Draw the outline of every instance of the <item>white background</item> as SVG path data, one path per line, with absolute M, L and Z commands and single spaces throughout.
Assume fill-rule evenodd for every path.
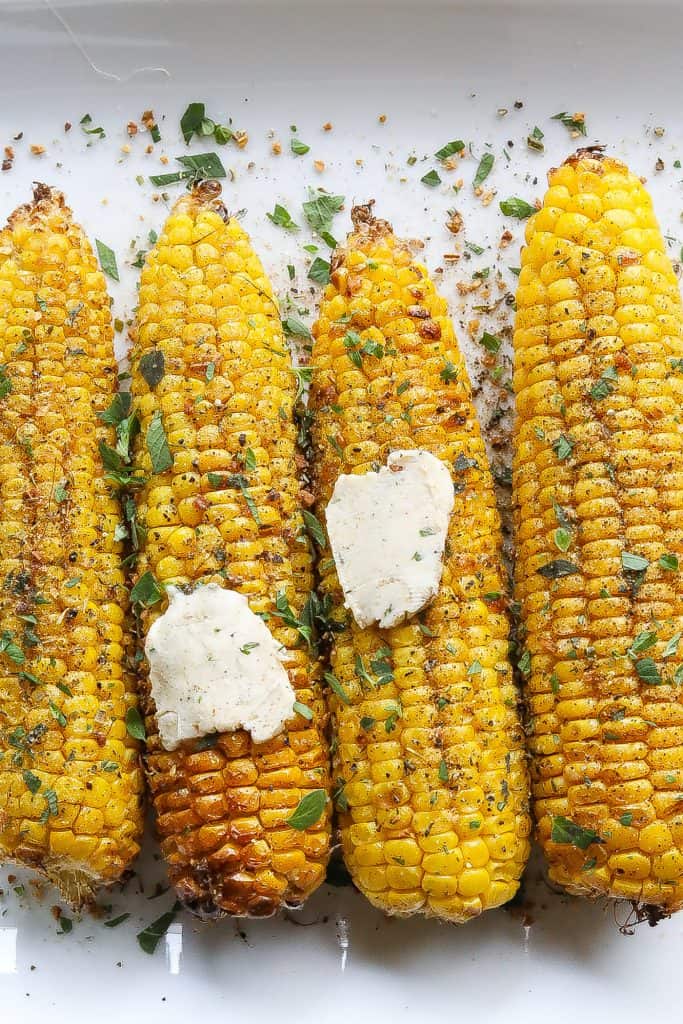
M 300 306 L 313 308 L 302 245 L 312 240 L 307 230 L 288 236 L 264 216 L 280 201 L 302 225 L 301 205 L 310 184 L 347 196 L 347 209 L 334 223 L 337 238 L 345 233 L 351 200 L 377 199 L 377 214 L 391 218 L 400 233 L 428 239 L 426 258 L 431 269 L 445 268 L 440 283 L 457 321 L 469 319 L 454 288 L 478 266 L 494 265 L 501 230 L 510 226 L 516 238 L 498 261 L 510 288 L 524 225 L 502 218 L 497 201 L 513 194 L 530 200 L 542 194 L 546 170 L 577 145 L 550 115 L 562 110 L 586 112 L 589 142 L 603 141 L 649 180 L 674 259 L 681 248 L 682 173 L 671 166 L 683 153 L 681 117 L 683 10 L 679 4 L 591 3 L 344 3 L 340 0 L 236 3 L 0 2 L 0 144 L 15 145 L 15 167 L 0 176 L 2 218 L 28 196 L 34 178 L 60 186 L 87 230 L 117 251 L 122 285 L 113 288 L 116 317 L 127 318 L 135 304 L 135 272 L 126 266 L 167 212 L 147 182 L 140 188 L 135 175 L 164 172 L 158 157 L 182 154 L 178 118 L 189 101 L 205 101 L 208 114 L 249 132 L 248 147 L 217 150 L 234 177 L 223 185 L 228 208 L 246 210 L 244 220 L 279 291 L 287 289 L 286 264 L 296 266 Z M 189 1015 L 253 1022 L 455 1020 L 586 1022 L 639 1018 L 680 1021 L 678 979 L 683 919 L 639 927 L 632 938 L 618 933 L 627 910 L 570 901 L 550 892 L 536 866 L 529 871 L 526 926 L 521 911 L 494 912 L 460 929 L 423 921 L 386 921 L 350 890 L 325 887 L 305 908 L 290 920 L 202 925 L 183 915 L 152 958 L 139 950 L 134 934 L 170 906 L 170 894 L 147 900 L 162 872 L 151 839 L 137 878 L 100 901 L 132 916 L 113 930 L 87 915 L 62 936 L 50 912 L 54 893 L 16 895 L 9 884 L 0 900 L 0 1021 L 33 1022 L 187 1021 Z M 430 190 L 418 180 L 437 163 L 430 154 L 455 137 L 472 143 L 474 155 Z M 491 249 L 468 263 L 446 264 L 442 255 L 463 248 L 445 229 L 446 210 L 455 205 L 465 217 L 465 237 Z M 147 134 L 131 139 L 132 153 L 124 157 L 125 125 L 151 107 L 158 117 L 164 141 L 146 156 Z M 487 142 L 497 159 L 486 185 L 499 193 L 487 208 L 474 196 L 470 183 Z M 106 140 L 85 137 L 77 123 L 86 112 L 107 131 Z M 531 153 L 524 140 L 536 123 L 545 133 L 546 153 Z M 300 159 L 289 153 L 290 124 L 312 151 Z M 284 146 L 280 158 L 270 155 L 271 130 Z M 473 372 L 480 347 L 464 344 Z M 47 147 L 42 158 L 29 155 L 31 142 Z M 451 184 L 462 176 L 466 184 L 456 197 Z M 314 171 L 313 159 L 325 161 L 324 174 Z M 509 165 L 501 151 L 512 140 Z M 666 169 L 653 172 L 658 155 Z

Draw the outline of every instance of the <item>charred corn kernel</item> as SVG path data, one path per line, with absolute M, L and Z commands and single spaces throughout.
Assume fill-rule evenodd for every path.
M 305 795 L 330 786 L 319 663 L 296 629 L 274 613 L 277 594 L 284 593 L 295 617 L 301 616 L 312 585 L 312 556 L 304 535 L 298 496 L 296 428 L 291 415 L 297 389 L 272 289 L 240 223 L 226 214 L 216 182 L 206 182 L 177 202 L 143 268 L 132 362 L 132 391 L 141 422 L 137 458 L 150 480 L 139 492 L 138 515 L 147 529 L 137 570 L 138 578 L 150 571 L 159 582 L 192 585 L 210 582 L 234 588 L 248 597 L 253 612 L 266 614 L 276 640 L 289 650 L 287 669 L 298 700 L 313 712 L 313 721 L 294 713 L 283 732 L 267 743 L 256 745 L 244 730 L 184 744 L 171 753 L 160 745 L 144 662 L 140 668 L 148 739 L 146 762 L 162 846 L 179 897 L 198 914 L 269 915 L 286 905 L 299 903 L 323 881 L 329 851 L 331 802 L 305 832 L 286 823 Z M 160 415 L 174 462 L 156 474 L 143 439 L 153 419 Z M 163 600 L 141 615 L 143 636 L 166 605 Z M 156 380 L 147 370 L 153 359 L 163 367 Z
M 343 597 L 329 552 L 322 552 L 322 592 L 331 597 L 337 624 L 331 656 L 333 673 L 340 686 L 328 694 L 336 742 L 334 763 L 343 852 L 354 881 L 371 902 L 390 914 L 424 913 L 460 922 L 513 897 L 529 851 L 528 785 L 515 690 L 507 654 L 508 626 L 504 611 L 499 525 L 491 478 L 471 396 L 470 385 L 444 301 L 408 245 L 395 237 L 389 225 L 372 217 L 368 206 L 353 210 L 354 232 L 337 252 L 314 331 L 313 380 L 310 397 L 316 512 L 324 524 L 326 507 L 339 473 L 366 472 L 384 463 L 391 450 L 422 447 L 439 457 L 452 469 L 456 492 L 440 593 L 422 614 L 392 629 L 359 629 L 343 607 Z M 472 820 L 481 834 L 496 835 L 496 843 L 473 838 Z
M 104 281 L 89 243 L 58 192 L 38 184 L 32 203 L 17 209 L 0 235 L 0 459 L 4 469 L 0 492 L 0 550 L 3 556 L 0 628 L 0 858 L 33 866 L 59 885 L 66 899 L 75 904 L 91 900 L 98 886 L 119 880 L 137 854 L 142 828 L 142 779 L 135 742 L 128 737 L 123 719 L 135 700 L 123 668 L 122 628 L 126 598 L 120 544 L 112 538 L 121 513 L 112 485 L 106 479 L 97 444 L 113 445 L 113 429 L 99 419 L 117 391 L 110 304 Z M 106 816 L 98 808 L 118 806 L 119 814 Z
M 517 406 L 514 473 L 515 526 L 517 539 L 516 583 L 531 657 L 527 686 L 531 715 L 532 784 L 539 835 L 549 861 L 551 877 L 573 893 L 624 897 L 672 911 L 683 904 L 683 838 L 678 768 L 683 764 L 683 709 L 679 695 L 682 676 L 683 568 L 683 435 L 680 424 L 683 389 L 683 318 L 677 284 L 646 188 L 621 162 L 596 152 L 581 151 L 552 173 L 543 208 L 528 221 L 517 297 L 514 386 Z

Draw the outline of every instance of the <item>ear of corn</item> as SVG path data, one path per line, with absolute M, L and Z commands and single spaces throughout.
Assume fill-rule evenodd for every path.
M 683 902 L 683 705 L 681 701 L 683 609 L 683 550 L 682 317 L 678 287 L 648 195 L 640 180 L 617 160 L 584 150 L 551 173 L 543 207 L 528 223 L 517 297 L 514 383 L 517 405 L 514 480 L 517 550 L 516 582 L 531 656 L 528 692 L 532 722 L 533 788 L 539 835 L 549 861 L 551 877 L 574 893 L 623 897 L 671 910 Z
M 328 752 L 323 733 L 326 719 L 317 660 L 297 629 L 312 585 L 312 558 L 300 511 L 293 407 L 297 389 L 273 291 L 243 229 L 219 202 L 220 187 L 209 181 L 178 201 L 143 269 L 139 300 L 137 337 L 132 356 L 132 388 L 141 424 L 137 457 L 148 481 L 141 491 L 137 510 L 147 533 L 138 565 L 138 578 L 151 571 L 160 585 L 173 583 L 185 587 L 212 581 L 247 595 L 252 611 L 266 615 L 274 636 L 290 653 L 288 671 L 299 702 L 310 709 L 311 719 L 294 713 L 284 732 L 265 744 L 255 744 L 245 730 L 185 743 L 176 751 L 166 752 L 158 741 L 152 700 L 147 696 L 148 776 L 157 815 L 157 825 L 172 880 L 183 902 L 201 914 L 266 915 L 303 900 L 324 878 L 330 839 L 330 800 L 319 818 L 301 832 L 287 823 L 304 797 L 329 788 Z M 159 416 L 172 454 L 173 465 L 156 473 L 144 441 L 152 421 Z M 164 600 L 141 614 L 142 635 L 165 606 Z M 278 593 L 292 612 L 283 618 L 275 606 Z M 162 361 L 158 381 L 149 373 L 150 359 Z M 142 665 L 142 687 L 147 691 L 146 664 Z
M 117 391 L 109 297 L 90 245 L 57 191 L 38 185 L 33 203 L 17 209 L 0 235 L 0 551 L 0 858 L 34 866 L 60 885 L 66 898 L 77 904 L 90 898 L 98 884 L 117 880 L 135 857 L 142 828 L 141 805 L 142 776 L 135 742 L 128 737 L 124 719 L 134 700 L 123 671 L 123 623 L 126 600 L 120 544 L 112 539 L 121 514 L 99 457 L 98 442 L 112 443 L 112 428 L 98 419 Z
M 508 636 L 498 518 L 490 472 L 472 400 L 469 381 L 444 301 L 407 244 L 395 238 L 388 223 L 373 219 L 367 206 L 353 210 L 355 231 L 337 253 L 314 331 L 313 378 L 310 400 L 318 518 L 324 521 L 326 505 L 340 473 L 364 473 L 383 464 L 392 450 L 420 447 L 442 459 L 450 467 L 456 491 L 439 594 L 421 615 L 391 629 L 359 628 L 343 608 L 343 598 L 328 547 L 320 566 L 323 591 L 332 596 L 343 631 L 336 633 L 331 656 L 333 676 L 328 702 L 333 716 L 335 780 L 344 856 L 356 884 L 373 904 L 390 914 L 424 913 L 461 922 L 513 897 L 529 851 L 528 788 L 516 694 L 507 653 Z

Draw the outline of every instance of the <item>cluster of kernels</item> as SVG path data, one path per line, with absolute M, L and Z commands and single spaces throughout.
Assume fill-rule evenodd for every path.
M 539 836 L 549 858 L 552 877 L 573 891 L 625 897 L 673 909 L 683 901 L 683 704 L 675 677 L 682 660 L 676 638 L 683 629 L 683 576 L 668 555 L 677 556 L 683 568 L 683 437 L 679 418 L 683 393 L 683 349 L 679 289 L 647 193 L 639 179 L 614 159 L 579 155 L 551 173 L 543 208 L 529 221 L 519 283 L 515 337 L 515 389 L 517 404 L 514 477 L 517 553 L 516 581 L 531 658 L 528 692 L 532 722 L 533 784 Z M 551 841 L 553 820 L 557 815 L 598 834 L 600 840 L 583 849 L 591 833 L 580 835 L 578 845 Z M 572 564 L 572 573 L 554 580 L 537 571 L 560 558 Z M 648 562 L 645 572 L 631 571 L 623 553 L 639 555 Z M 557 546 L 558 505 L 568 521 L 569 535 Z M 629 652 L 638 634 L 649 633 L 644 649 Z
M 187 903 L 204 912 L 262 915 L 302 900 L 323 881 L 329 849 L 330 810 L 303 833 L 285 823 L 307 792 L 330 787 L 319 667 L 296 630 L 273 615 L 277 591 L 284 592 L 294 613 L 299 616 L 312 588 L 312 560 L 299 511 L 295 427 L 291 413 L 297 388 L 271 287 L 244 231 L 234 219 L 226 220 L 208 185 L 177 202 L 142 272 L 132 388 L 142 427 L 136 458 L 150 479 L 141 491 L 137 510 L 148 532 L 137 572 L 151 570 L 162 584 L 219 583 L 247 595 L 252 611 L 267 614 L 274 637 L 289 651 L 287 669 L 298 700 L 313 711 L 312 722 L 295 713 L 283 732 L 268 743 L 254 744 L 246 731 L 223 735 L 210 750 L 192 742 L 171 753 L 161 749 L 150 701 L 148 705 L 148 768 L 163 848 L 176 889 Z M 172 469 L 155 475 L 144 441 L 153 416 L 160 414 L 173 457 Z M 141 358 L 153 351 L 164 354 L 163 378 L 150 387 L 139 367 Z M 164 607 L 162 603 L 143 616 L 144 632 Z M 242 476 L 243 489 L 234 487 L 236 475 Z
M 392 450 L 420 447 L 441 458 L 452 471 L 455 493 L 440 592 L 427 609 L 409 623 L 386 630 L 358 628 L 352 620 L 335 638 L 331 666 L 348 702 L 329 692 L 335 735 L 334 768 L 344 856 L 356 884 L 373 903 L 390 914 L 421 912 L 460 922 L 509 900 L 515 892 L 529 851 L 528 786 L 516 694 L 507 653 L 508 633 L 500 552 L 500 532 L 490 472 L 472 401 L 469 380 L 443 300 L 407 245 L 397 240 L 382 221 L 360 226 L 336 258 L 314 331 L 312 410 L 317 513 L 321 520 L 339 473 L 364 473 L 383 464 Z M 342 594 L 328 550 L 320 565 L 323 589 L 334 598 L 337 619 L 347 621 Z M 370 342 L 383 346 L 353 362 L 348 331 L 360 337 L 356 350 Z M 392 679 L 374 686 L 362 677 L 364 670 L 376 683 L 378 659 L 390 664 Z
M 0 630 L 16 644 L 21 654 L 0 653 L 0 856 L 35 865 L 59 883 L 69 898 L 87 897 L 97 883 L 117 880 L 137 854 L 141 828 L 142 779 L 136 745 L 126 734 L 125 715 L 134 698 L 123 677 L 123 620 L 127 597 L 120 562 L 122 545 L 112 539 L 121 513 L 101 465 L 98 441 L 112 442 L 111 431 L 98 418 L 117 391 L 110 310 L 104 279 L 86 238 L 58 194 L 42 188 L 34 204 L 18 209 L 0 235 L 0 362 L 5 383 L 0 400 L 0 546 L 3 555 L 0 600 Z

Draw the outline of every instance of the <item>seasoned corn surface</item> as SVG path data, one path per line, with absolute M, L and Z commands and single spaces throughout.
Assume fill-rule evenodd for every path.
M 639 179 L 615 159 L 584 151 L 551 172 L 543 207 L 528 223 L 517 297 L 514 382 L 517 405 L 514 476 L 517 553 L 516 581 L 531 659 L 527 685 L 532 724 L 533 786 L 539 836 L 549 860 L 551 876 L 574 893 L 615 895 L 673 910 L 683 901 L 683 666 L 680 643 L 683 624 L 683 473 L 681 304 L 677 284 L 647 191 Z
M 330 839 L 330 800 L 320 817 L 301 832 L 286 823 L 306 795 L 329 788 L 328 752 L 323 733 L 326 719 L 318 663 L 295 627 L 312 587 L 312 559 L 300 514 L 296 458 L 296 429 L 291 416 L 297 387 L 271 287 L 243 229 L 219 202 L 220 187 L 209 181 L 178 201 L 142 271 L 136 340 L 132 360 L 132 388 L 141 423 L 137 459 L 149 481 L 140 493 L 138 512 L 147 533 L 137 570 L 138 578 L 151 571 L 159 583 L 185 586 L 213 582 L 245 593 L 254 612 L 265 613 L 275 638 L 289 651 L 288 672 L 299 702 L 311 710 L 312 721 L 295 712 L 282 735 L 257 746 L 245 730 L 185 743 L 175 752 L 164 752 L 157 735 L 152 700 L 147 699 L 148 775 L 157 814 L 157 825 L 173 883 L 186 904 L 202 914 L 269 915 L 284 905 L 300 903 L 324 878 Z M 145 440 L 153 422 L 161 425 L 172 454 L 172 466 L 156 473 Z M 275 614 L 277 593 L 285 597 L 294 617 L 287 622 Z M 142 615 L 143 634 L 166 605 L 162 600 Z M 141 683 L 147 689 L 145 663 Z
M 123 622 L 127 596 L 120 564 L 122 546 L 112 539 L 121 513 L 102 466 L 97 443 L 112 443 L 111 429 L 97 418 L 111 403 L 117 384 L 108 294 L 91 248 L 59 192 L 37 185 L 34 202 L 15 211 L 0 237 L 0 558 L 0 859 L 22 862 L 39 869 L 60 885 L 66 898 L 77 903 L 91 898 L 97 885 L 119 879 L 137 853 L 140 834 L 142 777 L 136 745 L 127 735 L 124 718 L 133 701 L 123 670 Z
M 314 334 L 311 404 L 317 516 L 324 522 L 326 506 L 339 473 L 364 473 L 385 463 L 391 450 L 421 447 L 442 459 L 450 467 L 456 492 L 440 592 L 422 614 L 393 629 L 358 628 L 346 610 L 328 547 L 320 564 L 323 590 L 331 595 L 344 630 L 336 634 L 331 657 L 333 680 L 329 695 L 334 737 L 334 771 L 344 856 L 356 884 L 374 904 L 389 913 L 406 915 L 419 912 L 461 922 L 512 898 L 529 852 L 528 788 L 516 694 L 507 653 L 508 633 L 500 552 L 500 532 L 490 472 L 472 401 L 469 381 L 445 303 L 408 245 L 395 237 L 388 223 L 372 218 L 369 206 L 353 210 L 354 232 L 336 254 Z

